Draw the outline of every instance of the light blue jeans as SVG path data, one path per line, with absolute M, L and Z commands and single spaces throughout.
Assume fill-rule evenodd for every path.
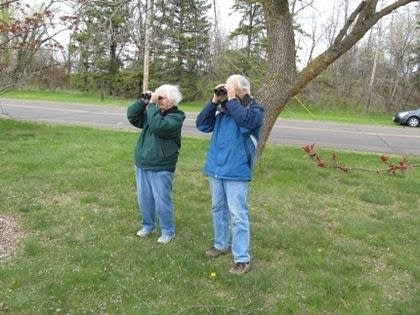
M 229 230 L 231 227 L 232 236 L 231 247 L 233 258 L 235 263 L 242 262 L 249 262 L 251 257 L 249 252 L 250 240 L 250 227 L 248 215 L 247 197 L 248 191 L 248 181 L 235 181 L 219 179 L 209 176 L 209 180 L 212 199 L 212 205 L 211 209 L 213 221 L 214 235 L 214 247 L 221 250 L 226 249 L 229 245 L 230 234 Z
M 171 196 L 174 173 L 167 171 L 150 171 L 144 170 L 139 167 L 135 166 L 137 194 L 137 198 L 142 219 L 142 227 L 150 231 L 156 228 L 156 214 L 159 219 L 160 226 L 163 236 L 173 236 L 175 233 L 175 228 L 173 216 L 173 205 Z

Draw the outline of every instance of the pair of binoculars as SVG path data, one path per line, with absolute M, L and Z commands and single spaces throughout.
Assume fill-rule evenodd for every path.
M 217 96 L 222 96 L 227 95 L 227 91 L 225 87 L 219 87 L 215 89 L 214 90 L 214 94 Z
M 148 92 L 143 93 L 141 94 L 141 98 L 146 101 L 150 101 L 151 97 L 152 97 L 152 93 Z

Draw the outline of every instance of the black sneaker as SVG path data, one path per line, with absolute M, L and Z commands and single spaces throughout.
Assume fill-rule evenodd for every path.
M 231 268 L 229 272 L 232 274 L 238 275 L 242 275 L 249 271 L 251 267 L 250 262 L 237 262 L 239 263 L 235 263 L 235 265 Z

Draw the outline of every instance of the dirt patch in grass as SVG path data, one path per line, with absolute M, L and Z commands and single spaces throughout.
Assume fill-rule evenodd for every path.
M 4 262 L 7 258 L 13 255 L 24 235 L 24 231 L 19 224 L 18 220 L 12 217 L 7 216 L 3 215 L 0 215 L 0 263 Z

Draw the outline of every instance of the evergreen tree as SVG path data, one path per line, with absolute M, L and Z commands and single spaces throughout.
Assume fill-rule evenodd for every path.
M 244 46 L 242 50 L 248 58 L 254 56 L 262 58 L 265 58 L 266 52 L 266 34 L 263 7 L 261 1 L 257 0 L 236 0 L 232 8 L 232 9 L 241 15 L 241 19 L 237 28 L 228 36 L 232 39 L 236 37 L 244 38 L 245 40 Z
M 229 36 L 230 39 L 236 39 L 236 47 L 233 49 L 227 49 L 220 54 L 217 59 L 215 71 L 219 78 L 221 74 L 224 78 L 233 73 L 239 73 L 248 76 L 253 83 L 253 91 L 257 90 L 260 86 L 267 69 L 266 60 L 266 33 L 263 7 L 261 1 L 255 0 L 235 0 L 234 4 L 231 9 L 240 14 L 241 18 L 238 26 Z
M 92 88 L 99 89 L 103 92 L 107 87 L 107 94 L 113 95 L 114 85 L 117 79 L 121 65 L 120 53 L 127 43 L 129 31 L 127 22 L 129 14 L 128 2 L 124 2 L 116 0 L 110 0 L 104 1 L 94 0 L 82 2 L 79 12 L 81 19 L 81 29 L 72 34 L 70 48 L 72 53 L 78 56 L 77 77 L 79 87 L 88 90 Z
M 159 83 L 168 82 L 180 85 L 185 99 L 196 99 L 200 96 L 201 90 L 200 83 L 207 68 L 207 56 L 210 50 L 209 38 L 210 24 L 207 19 L 206 15 L 210 5 L 204 0 L 160 0 L 155 1 L 154 40 L 152 44 L 151 69 L 151 79 Z

